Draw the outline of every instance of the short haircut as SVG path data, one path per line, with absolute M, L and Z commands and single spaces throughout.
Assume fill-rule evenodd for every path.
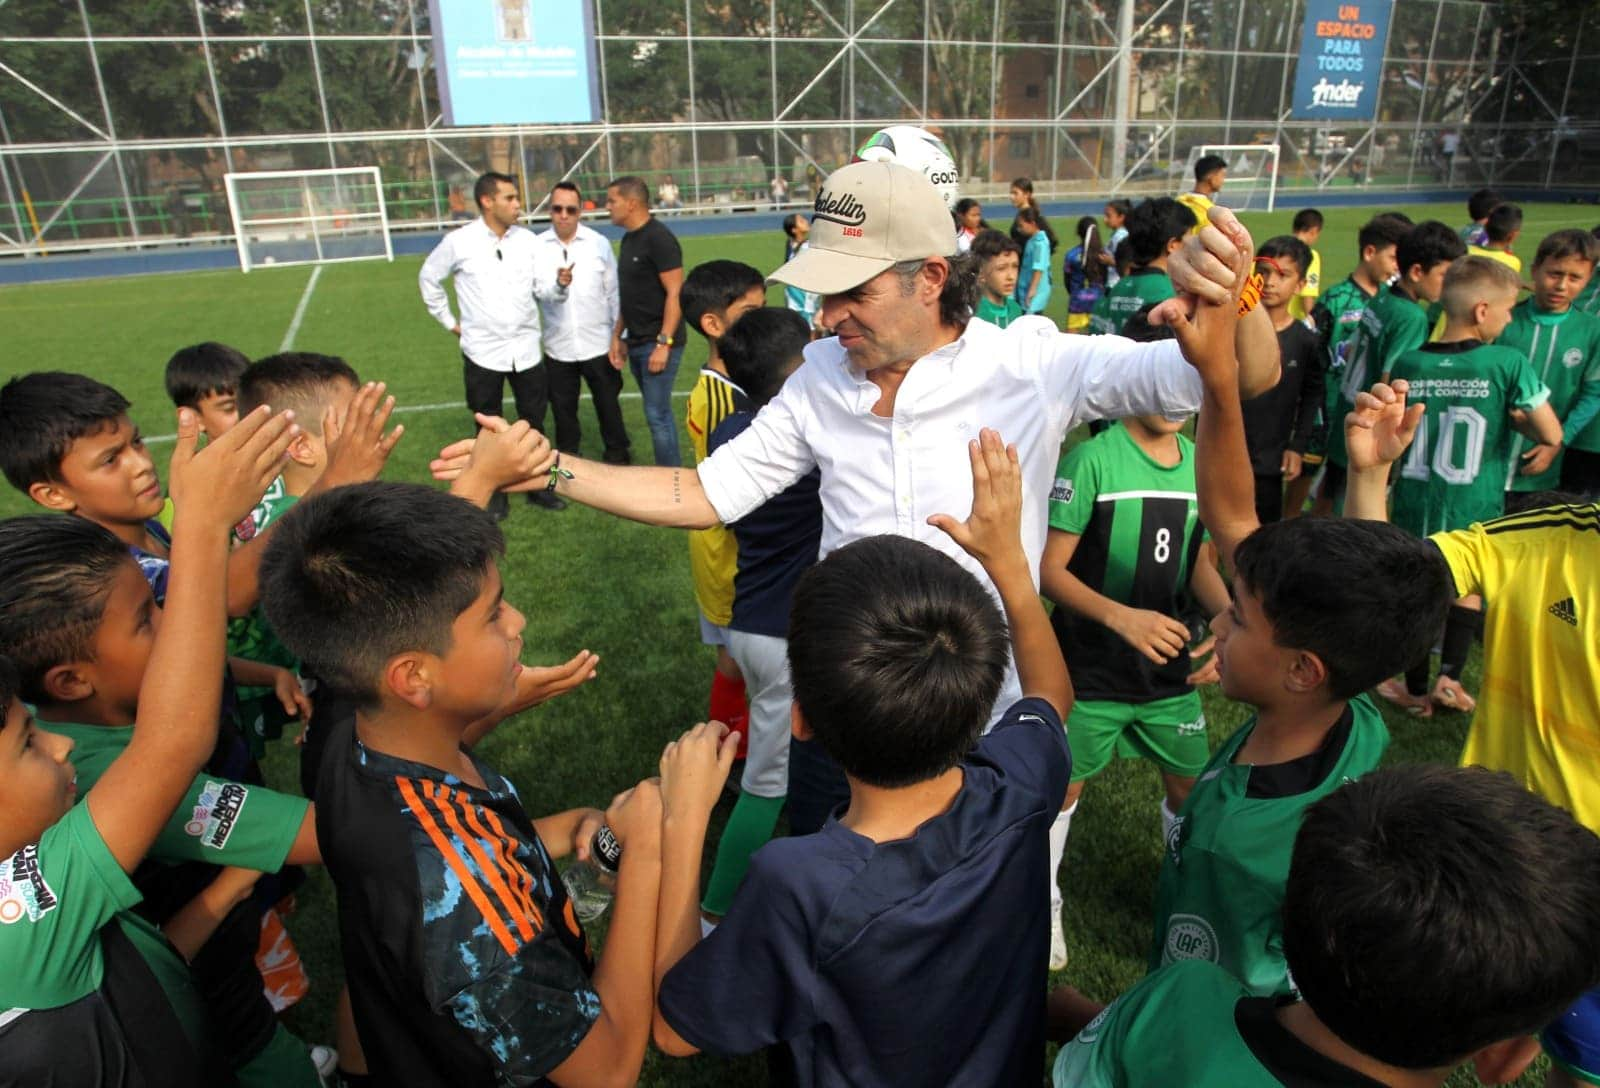
M 1277 646 L 1316 653 L 1327 669 L 1329 692 L 1334 699 L 1349 699 L 1422 659 L 1437 638 L 1454 595 L 1451 576 L 1440 552 L 1432 544 L 1387 523 L 1353 519 L 1299 518 L 1261 526 L 1240 542 L 1235 555 L 1236 575 L 1259 600 Z M 1383 600 L 1393 623 L 1386 624 L 1383 638 L 1373 638 L 1370 600 Z
M 1286 259 L 1294 263 L 1301 278 L 1304 279 L 1312 259 L 1312 251 L 1305 242 L 1291 234 L 1278 236 L 1269 239 L 1260 246 L 1257 255 L 1263 258 L 1271 258 L 1280 262 Z
M 1452 319 L 1465 319 L 1469 317 L 1474 306 L 1495 296 L 1516 295 L 1521 285 L 1520 275 L 1504 263 L 1485 256 L 1470 255 L 1459 258 L 1451 264 L 1444 277 L 1441 301 L 1444 312 Z
M 1226 169 L 1227 165 L 1226 160 L 1216 154 L 1208 154 L 1200 157 L 1196 162 L 1194 168 L 1194 175 L 1197 183 L 1203 180 L 1217 170 Z
M 360 380 L 355 370 L 340 357 L 309 352 L 286 352 L 264 358 L 250 365 L 239 381 L 238 408 L 241 418 L 262 405 L 268 405 L 274 413 L 288 409 L 295 411 L 296 423 L 303 429 L 314 434 L 321 434 L 323 415 L 331 400 L 331 396 L 342 382 L 359 388 Z
M 1324 217 L 1319 210 L 1310 208 L 1297 211 L 1292 221 L 1291 230 L 1296 234 L 1322 228 L 1324 224 Z
M 1503 202 L 1503 198 L 1499 192 L 1492 189 L 1484 188 L 1476 191 L 1469 196 L 1467 203 L 1469 217 L 1475 221 L 1485 220 L 1495 207 Z
M 1593 233 L 1577 229 L 1566 229 L 1553 232 L 1540 241 L 1532 265 L 1537 266 L 1546 261 L 1574 258 L 1593 264 L 1600 262 L 1600 241 Z
M 13 701 L 19 697 L 20 691 L 19 674 L 14 663 L 4 656 L 0 656 L 0 729 L 4 729 L 5 717 L 9 712 Z
M 249 363 L 248 357 L 236 349 L 218 342 L 205 342 L 180 349 L 168 360 L 164 376 L 167 393 L 176 407 L 197 408 L 201 400 L 214 395 L 236 393 L 239 378 Z
M 1308 1007 L 1341 1041 L 1370 1058 L 1406 1070 L 1451 1067 L 1491 1043 L 1534 1034 L 1600 981 L 1600 928 L 1594 925 L 1594 904 L 1600 901 L 1600 840 L 1566 812 L 1534 795 L 1508 774 L 1475 767 L 1410 764 L 1375 770 L 1333 792 L 1306 810 L 1297 834 L 1287 880 L 1284 908 L 1284 948 L 1290 972 Z
M 11 659 L 17 670 L 21 696 L 32 703 L 46 700 L 43 679 L 50 669 L 67 662 L 88 660 L 117 570 L 133 561 L 127 547 L 103 527 L 84 518 L 46 514 L 17 517 L 0 522 L 0 653 Z
M 765 288 L 765 279 L 759 270 L 745 263 L 723 259 L 716 259 L 696 265 L 685 277 L 681 285 L 679 298 L 683 319 L 688 326 L 710 340 L 700 323 L 708 313 L 723 318 L 729 306 L 753 288 Z
M 582 193 L 578 185 L 569 180 L 562 180 L 555 183 L 552 187 L 552 193 L 558 191 L 570 191 L 579 199 L 581 211 Z
M 1500 243 L 1509 241 L 1514 234 L 1521 230 L 1523 219 L 1523 212 L 1519 206 L 1511 203 L 1503 203 L 1496 206 L 1490 213 L 1484 224 L 1485 234 L 1489 242 Z
M 1412 228 L 1411 221 L 1399 213 L 1380 213 L 1363 225 L 1358 232 L 1358 257 L 1369 245 L 1379 250 L 1392 246 L 1397 247 Z
M 981 262 L 986 262 L 1005 253 L 1021 254 L 1021 246 L 1007 234 L 991 229 L 979 230 L 968 251 Z
M 1168 197 L 1156 197 L 1142 201 L 1129 213 L 1125 226 L 1129 233 L 1123 243 L 1131 247 L 1129 256 L 1134 266 L 1143 266 L 1165 255 L 1169 241 L 1182 238 L 1193 229 L 1197 221 L 1193 212 L 1175 199 Z
M 498 193 L 500 183 L 510 184 L 513 188 L 517 187 L 516 179 L 510 175 L 493 171 L 482 174 L 476 181 L 474 187 L 474 200 L 481 210 L 484 199 L 492 200 Z
M 25 493 L 35 482 L 60 482 L 60 465 L 74 441 L 112 426 L 129 412 L 129 401 L 110 386 L 78 373 L 47 371 L 18 376 L 0 387 L 0 470 L 14 487 Z
M 644 181 L 640 177 L 633 175 L 626 175 L 617 178 L 608 183 L 607 190 L 614 189 L 623 197 L 634 199 L 648 206 L 650 201 L 650 192 Z
M 776 396 L 791 369 L 802 360 L 804 348 L 810 341 L 810 330 L 805 318 L 795 311 L 782 307 L 768 306 L 746 312 L 728 328 L 718 344 L 719 354 L 731 380 L 743 390 L 757 409 Z
M 1397 267 L 1403 279 L 1413 266 L 1420 266 L 1425 275 L 1438 264 L 1451 262 L 1466 254 L 1466 244 L 1462 241 L 1457 232 L 1442 222 L 1431 220 L 1417 225 L 1404 236 L 1397 247 Z
M 970 572 L 929 546 L 898 535 L 866 537 L 835 551 L 805 573 L 796 590 L 790 618 L 788 651 L 795 700 L 823 749 L 852 777 L 879 788 L 899 788 L 930 779 L 957 765 L 969 754 L 990 714 L 1009 665 L 1009 641 L 1006 623 L 995 601 Z
M 394 482 L 373 482 L 337 488 L 298 503 L 278 523 L 261 563 L 262 603 L 268 623 L 283 644 L 328 684 L 368 709 L 379 704 L 384 664 L 397 654 L 420 651 L 443 655 L 451 648 L 451 624 L 479 596 L 490 565 L 504 550 L 503 538 L 491 514 L 466 501 L 424 485 Z

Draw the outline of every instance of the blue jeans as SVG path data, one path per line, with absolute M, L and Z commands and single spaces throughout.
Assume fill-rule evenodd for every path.
M 675 345 L 669 351 L 667 366 L 659 373 L 651 374 L 648 368 L 649 358 L 657 346 L 653 341 L 628 347 L 630 369 L 641 392 L 647 424 L 651 434 L 656 465 L 681 466 L 678 436 L 678 425 L 673 413 L 672 396 L 675 379 L 683 351 L 683 344 Z

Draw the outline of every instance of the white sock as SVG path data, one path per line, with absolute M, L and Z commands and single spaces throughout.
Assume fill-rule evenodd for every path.
M 717 927 L 717 923 L 710 922 L 702 915 L 700 919 L 700 927 L 702 940 L 708 937 Z
M 1160 810 L 1162 830 L 1162 837 L 1163 849 L 1170 840 L 1173 828 L 1178 818 L 1177 814 L 1173 812 L 1164 797 L 1160 804 Z
M 1062 863 L 1071 820 L 1078 803 L 1074 802 L 1072 806 L 1058 813 L 1049 830 L 1049 844 L 1050 862 L 1049 866 L 1050 896 L 1053 909 L 1059 913 L 1062 902 L 1058 876 Z

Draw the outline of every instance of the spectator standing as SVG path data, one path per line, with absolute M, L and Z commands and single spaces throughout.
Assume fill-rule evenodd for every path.
M 548 203 L 553 227 L 537 236 L 536 277 L 542 281 L 556 277 L 564 268 L 572 274 L 566 298 L 540 302 L 544 326 L 544 352 L 558 451 L 577 454 L 582 439 L 578 409 L 581 382 L 588 385 L 601 431 L 605 463 L 630 464 L 630 442 L 618 400 L 622 385 L 621 368 L 612 363 L 609 348 L 619 313 L 618 269 L 610 244 L 601 234 L 581 223 L 582 194 L 576 185 L 565 181 L 555 184 Z
M 535 234 L 517 224 L 522 204 L 514 178 L 490 171 L 478 179 L 473 190 L 481 217 L 447 234 L 426 260 L 419 275 L 420 293 L 432 317 L 459 339 L 464 368 L 465 396 L 469 412 L 501 417 L 503 388 L 509 378 L 518 416 L 542 433 L 549 392 L 547 372 L 540 358 L 540 317 L 536 302 L 564 299 L 572 276 L 569 268 L 542 282 L 535 276 Z M 556 511 L 566 505 L 552 494 L 533 492 L 528 503 Z M 445 279 L 453 279 L 461 317 L 456 319 L 443 286 Z M 501 519 L 509 513 L 505 495 L 496 494 L 489 511 Z
M 673 233 L 650 213 L 648 189 L 640 178 L 626 175 L 609 183 L 606 205 L 612 223 L 624 229 L 619 266 L 620 312 L 610 349 L 611 364 L 619 368 L 625 360 L 639 386 L 652 439 L 656 465 L 680 466 L 678 430 L 671 408 L 672 391 L 683 350 L 679 293 L 684 276 L 681 248 Z

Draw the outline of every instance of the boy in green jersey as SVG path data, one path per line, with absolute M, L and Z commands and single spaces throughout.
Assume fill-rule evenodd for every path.
M 1004 329 L 1024 312 L 1015 295 L 1020 269 L 1021 248 L 1016 241 L 999 231 L 983 230 L 974 238 L 970 251 L 980 262 L 978 277 L 979 295 L 975 316 Z
M 1466 248 L 1455 231 L 1439 221 L 1428 221 L 1414 227 L 1397 246 L 1398 280 L 1386 290 L 1379 291 L 1366 308 L 1348 344 L 1343 370 L 1338 382 L 1339 396 L 1330 414 L 1327 460 L 1329 467 L 1321 499 L 1332 508 L 1340 505 L 1347 461 L 1340 422 L 1353 406 L 1356 396 L 1389 371 L 1396 357 L 1428 341 L 1429 325 L 1426 307 L 1440 299 L 1446 270 L 1452 261 L 1466 254 Z
M 1436 548 L 1393 527 L 1331 518 L 1301 518 L 1258 527 L 1240 403 L 1236 392 L 1237 367 L 1223 306 L 1201 306 L 1195 323 L 1176 323 L 1186 354 L 1202 375 L 1204 391 L 1196 438 L 1196 487 L 1201 514 L 1227 571 L 1232 570 L 1231 604 L 1212 620 L 1222 693 L 1256 707 L 1256 715 L 1223 744 L 1201 773 L 1169 838 L 1158 886 L 1151 968 L 1190 958 L 1218 963 L 1255 995 L 1275 995 L 1293 990 L 1284 958 L 1280 910 L 1294 834 L 1304 810 L 1344 782 L 1376 768 L 1389 740 L 1377 708 L 1362 693 L 1396 667 L 1425 653 L 1442 623 L 1451 592 L 1448 571 Z M 1372 601 L 1383 601 L 1386 619 L 1383 639 L 1372 638 Z
M 1096 302 L 1090 321 L 1089 332 L 1095 334 L 1121 334 L 1125 325 L 1134 315 L 1174 296 L 1175 292 L 1166 270 L 1168 257 L 1182 246 L 1184 237 L 1195 227 L 1196 220 L 1193 211 L 1171 198 L 1161 197 L 1145 200 L 1133 208 L 1126 220 L 1128 235 L 1119 248 L 1119 260 L 1125 251 L 1131 262 L 1130 270 Z
M 1600 978 L 1600 935 L 1589 913 L 1600 892 L 1600 842 L 1566 813 L 1522 788 L 1511 776 L 1486 770 L 1414 764 L 1380 770 L 1343 786 L 1307 810 L 1295 840 L 1286 888 L 1283 929 L 1287 958 L 1302 999 L 1288 1003 L 1254 995 L 1215 965 L 1190 961 L 1167 966 L 1136 985 L 1059 1052 L 1053 1072 L 1056 1088 L 1240 1088 L 1438 1086 L 1464 1063 L 1486 1084 L 1513 1082 L 1540 1051 L 1533 1034 Z
M 1414 401 L 1426 404 L 1427 411 L 1393 488 L 1393 523 L 1420 537 L 1460 529 L 1503 513 L 1505 480 L 1511 469 L 1511 425 L 1547 445 L 1560 446 L 1562 426 L 1548 402 L 1550 393 L 1521 352 L 1492 343 L 1509 324 L 1521 280 L 1502 262 L 1470 255 L 1453 262 L 1445 278 L 1443 296 L 1447 322 L 1442 339 L 1398 356 L 1386 377 L 1408 381 Z M 1403 687 L 1391 679 L 1378 686 L 1379 694 L 1416 715 L 1427 716 L 1435 704 L 1470 714 L 1476 703 L 1460 682 L 1474 633 L 1481 627 L 1481 599 L 1472 595 L 1456 602 L 1445 625 L 1439 678 L 1429 690 L 1429 652 L 1423 651 L 1408 669 Z
M 1507 512 L 1523 509 L 1530 493 L 1559 489 L 1564 449 L 1600 415 L 1600 318 L 1575 310 L 1574 301 L 1592 278 L 1596 263 L 1600 258 L 1600 242 L 1587 231 L 1570 229 L 1554 232 L 1541 241 L 1532 264 L 1533 296 L 1514 306 L 1511 321 L 1495 343 L 1518 351 L 1528 359 L 1537 377 L 1550 388 L 1550 405 L 1563 426 L 1562 443 L 1555 445 L 1535 444 L 1520 436 L 1514 437 L 1505 485 Z
M 168 483 L 178 501 L 166 604 L 156 633 L 148 610 L 110 631 L 100 621 L 112 594 L 151 596 L 137 565 L 108 532 L 80 519 L 45 519 L 68 531 L 97 536 L 115 574 L 88 585 L 72 578 L 43 588 L 0 579 L 0 616 L 40 613 L 40 591 L 73 595 L 77 608 L 55 610 L 16 645 L 25 655 L 49 655 L 70 642 L 90 643 L 94 657 L 75 669 L 0 666 L 0 787 L 8 801 L 0 844 L 5 891 L 0 904 L 0 1005 L 10 1010 L 2 1029 L 9 1078 L 25 1083 L 200 1085 L 227 1076 L 225 1069 L 205 1069 L 200 1056 L 209 1043 L 201 1005 L 173 948 L 131 910 L 142 898 L 129 877 L 161 835 L 216 741 L 223 669 L 228 529 L 262 493 L 294 435 L 292 417 L 251 416 L 197 453 L 198 417 L 183 410 Z M 72 740 L 37 729 L 23 701 L 47 703 L 52 688 L 70 687 L 119 710 L 132 727 L 125 747 L 78 805 Z M 121 661 L 134 648 L 149 659 L 141 679 L 128 677 Z

